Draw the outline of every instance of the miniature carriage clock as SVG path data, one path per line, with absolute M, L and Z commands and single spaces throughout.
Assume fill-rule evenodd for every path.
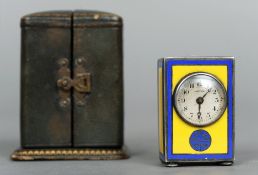
M 159 132 L 160 158 L 163 163 L 168 166 L 176 166 L 189 163 L 216 163 L 224 165 L 232 165 L 234 158 L 234 58 L 230 57 L 190 57 L 186 58 L 166 58 L 158 60 L 159 118 Z

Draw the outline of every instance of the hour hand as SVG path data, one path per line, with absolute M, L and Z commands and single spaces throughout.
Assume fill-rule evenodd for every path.
M 201 104 L 202 104 L 204 100 L 203 97 L 198 97 L 196 100 L 197 105 L 198 103 L 198 113 L 197 114 L 199 120 L 201 117 Z
M 200 113 L 201 108 L 201 104 L 198 104 L 198 112 L 197 115 L 199 120 L 201 117 L 201 111 Z

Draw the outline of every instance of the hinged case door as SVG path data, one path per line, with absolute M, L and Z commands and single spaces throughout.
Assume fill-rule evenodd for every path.
M 91 147 L 120 147 L 123 143 L 123 81 L 122 58 L 122 19 L 115 15 L 107 13 L 90 11 L 76 11 L 73 16 L 73 56 L 74 66 L 73 77 L 77 76 L 78 61 L 82 62 L 79 66 L 83 65 L 84 71 L 90 75 L 90 92 L 85 93 L 81 93 L 75 90 L 73 92 L 74 101 L 73 104 L 73 141 L 74 147 L 80 147 L 84 146 Z
M 21 70 L 21 141 L 22 147 L 28 148 L 41 147 L 67 147 L 71 146 L 71 106 L 69 103 L 70 91 L 67 91 L 68 94 L 65 99 L 60 98 L 60 88 L 57 87 L 57 80 L 62 76 L 59 71 L 62 65 L 62 59 L 67 59 L 67 61 L 71 62 L 71 12 L 45 12 L 43 13 L 37 13 L 23 17 L 21 22 L 22 30 L 22 47 Z

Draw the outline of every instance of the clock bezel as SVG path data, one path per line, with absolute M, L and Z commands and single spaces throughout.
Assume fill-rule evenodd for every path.
M 180 79 L 175 88 L 175 90 L 173 94 L 173 100 L 174 104 L 173 106 L 176 112 L 181 119 L 187 123 L 193 126 L 201 127 L 205 127 L 213 124 L 219 120 L 222 117 L 226 110 L 228 105 L 228 96 L 227 91 L 222 82 L 214 75 L 210 73 L 204 72 L 194 72 L 186 75 L 182 78 Z M 184 118 L 180 112 L 178 111 L 177 106 L 177 100 L 175 100 L 176 96 L 176 95 L 179 91 L 180 88 L 185 81 L 194 76 L 196 76 L 197 75 L 203 75 L 208 76 L 212 78 L 216 81 L 218 82 L 218 83 L 222 88 L 223 94 L 224 92 L 225 100 L 225 104 L 218 117 L 216 117 L 216 119 L 211 121 L 211 122 L 203 124 L 198 124 L 191 122 Z

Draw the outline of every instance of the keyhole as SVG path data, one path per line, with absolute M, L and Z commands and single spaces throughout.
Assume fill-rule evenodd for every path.
M 84 83 L 86 87 L 88 84 L 87 83 L 87 79 L 84 79 Z

